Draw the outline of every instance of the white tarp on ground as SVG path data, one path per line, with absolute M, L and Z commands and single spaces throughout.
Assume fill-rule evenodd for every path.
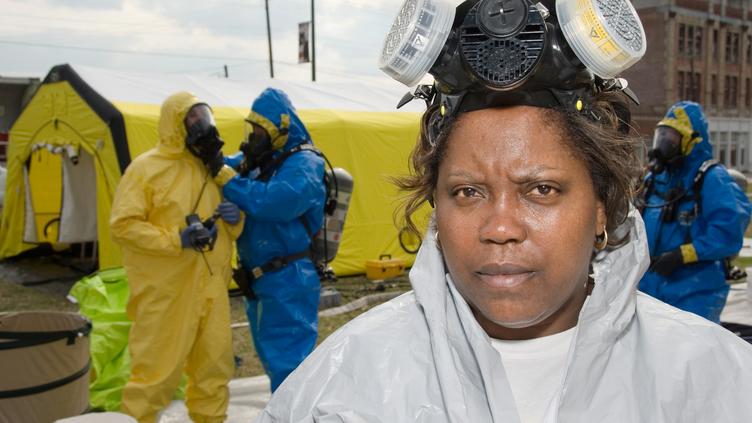
M 253 421 L 261 412 L 270 398 L 270 383 L 268 377 L 263 376 L 235 379 L 229 383 L 230 401 L 228 409 L 228 417 L 225 423 L 248 423 Z M 130 417 L 120 413 L 93 413 L 60 420 L 56 423 L 135 423 L 136 421 Z M 190 422 L 185 404 L 181 401 L 173 401 L 161 415 L 158 423 L 179 423 Z
M 742 324 L 752 326 L 752 283 L 750 280 L 752 277 L 752 267 L 746 269 L 748 275 L 746 283 L 732 285 L 731 289 L 728 296 L 726 305 L 721 314 L 721 322 Z

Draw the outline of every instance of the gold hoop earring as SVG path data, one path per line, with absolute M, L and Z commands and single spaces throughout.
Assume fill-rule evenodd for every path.
M 608 234 L 605 225 L 604 226 L 604 230 L 602 235 L 600 236 L 596 236 L 596 240 L 594 244 L 595 249 L 600 250 L 598 251 L 602 250 L 607 247 L 608 241 Z M 601 238 L 600 240 L 598 239 Z
M 433 238 L 435 243 L 435 244 L 439 250 L 441 250 L 441 246 L 439 238 L 439 234 L 438 229 L 434 234 Z

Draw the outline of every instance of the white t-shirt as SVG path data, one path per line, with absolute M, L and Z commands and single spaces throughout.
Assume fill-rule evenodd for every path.
M 522 423 L 542 423 L 546 417 L 548 408 L 559 392 L 564 374 L 568 351 L 576 328 L 572 328 L 563 332 L 548 336 L 529 340 L 513 341 L 492 339 L 492 345 L 498 351 L 507 374 Z

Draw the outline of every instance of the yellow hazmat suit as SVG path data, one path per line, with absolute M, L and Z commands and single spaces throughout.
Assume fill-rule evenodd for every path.
M 186 403 L 193 422 L 224 422 L 228 401 L 228 382 L 234 371 L 227 287 L 231 277 L 232 244 L 243 228 L 243 220 L 232 226 L 220 219 L 216 222 L 219 235 L 213 250 L 202 254 L 191 248 L 181 248 L 180 231 L 186 227 L 185 216 L 195 212 L 203 220 L 212 215 L 222 199 L 221 186 L 233 172 L 226 166 L 213 181 L 202 161 L 185 149 L 186 130 L 183 121 L 188 110 L 200 100 L 189 93 L 182 92 L 170 96 L 162 106 L 159 127 L 160 145 L 135 159 L 128 167 L 118 187 L 113 204 L 110 223 L 114 240 L 122 247 L 124 265 L 129 279 L 130 295 L 127 311 L 133 322 L 129 343 L 132 364 L 130 378 L 123 392 L 123 411 L 143 422 L 155 422 L 158 412 L 170 402 L 184 370 L 188 376 Z

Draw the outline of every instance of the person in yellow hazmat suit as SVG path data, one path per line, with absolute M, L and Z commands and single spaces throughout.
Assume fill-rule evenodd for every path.
M 221 187 L 236 173 L 222 163 L 221 142 L 209 107 L 188 92 L 179 92 L 166 99 L 161 108 L 158 145 L 135 159 L 126 170 L 116 192 L 110 222 L 113 239 L 122 247 L 124 264 L 129 280 L 130 294 L 127 311 L 133 323 L 130 334 L 131 375 L 123 391 L 123 411 L 141 422 L 155 422 L 158 414 L 171 400 L 184 371 L 188 377 L 186 404 L 193 422 L 224 422 L 229 397 L 227 385 L 234 371 L 229 304 L 227 289 L 231 276 L 232 243 L 242 231 L 244 217 L 236 205 L 222 200 Z

